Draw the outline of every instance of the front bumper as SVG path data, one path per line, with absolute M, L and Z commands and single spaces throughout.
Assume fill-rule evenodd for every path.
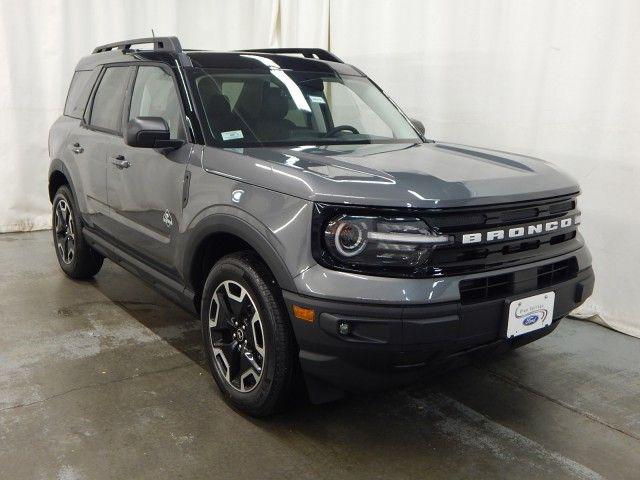
M 313 401 L 314 389 L 320 398 L 324 395 L 317 390 L 326 385 L 329 390 L 337 388 L 333 395 L 342 390 L 357 392 L 377 390 L 410 383 L 433 371 L 435 365 L 454 357 L 489 349 L 508 349 L 523 345 L 550 333 L 561 319 L 582 303 L 593 292 L 594 276 L 591 266 L 581 270 L 571 279 L 542 288 L 522 289 L 511 295 L 476 303 L 465 303 L 461 301 L 441 302 L 422 305 L 387 305 L 325 300 L 284 291 L 284 296 L 300 350 L 300 361 Z M 555 300 L 553 322 L 550 326 L 513 339 L 504 338 L 508 301 L 549 291 L 555 291 Z M 315 321 L 311 323 L 296 319 L 291 312 L 294 304 L 303 307 L 312 308 L 316 313 Z M 349 325 L 349 333 L 345 335 L 339 332 L 339 324 L 345 322 Z

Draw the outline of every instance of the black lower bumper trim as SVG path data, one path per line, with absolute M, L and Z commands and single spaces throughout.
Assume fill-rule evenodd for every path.
M 452 358 L 488 350 L 505 350 L 523 345 L 550 333 L 557 325 L 559 320 L 581 304 L 593 291 L 594 275 L 590 266 L 571 279 L 557 284 L 523 293 L 517 296 L 522 297 L 550 291 L 555 291 L 554 317 L 551 326 L 511 339 L 504 338 L 507 305 L 512 298 L 507 297 L 466 305 L 459 302 L 441 303 L 416 306 L 379 305 L 329 301 L 283 292 L 300 351 L 300 362 L 305 375 L 312 376 L 315 382 L 320 381 L 347 391 L 371 391 L 409 383 L 433 371 L 433 367 Z M 317 320 L 311 323 L 296 319 L 292 314 L 292 304 L 314 309 Z

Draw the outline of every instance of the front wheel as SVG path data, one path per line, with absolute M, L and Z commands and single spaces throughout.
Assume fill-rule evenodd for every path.
M 265 416 L 282 409 L 291 397 L 296 367 L 296 350 L 292 332 L 278 285 L 270 272 L 257 256 L 249 251 L 225 256 L 213 266 L 204 285 L 201 306 L 201 316 L 204 347 L 211 372 L 227 403 L 239 410 L 254 416 Z

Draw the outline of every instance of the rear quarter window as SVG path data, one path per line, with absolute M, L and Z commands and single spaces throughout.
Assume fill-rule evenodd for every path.
M 64 115 L 78 119 L 82 118 L 94 83 L 98 74 L 98 70 L 87 70 L 85 71 L 76 71 L 73 76 L 68 92 L 64 110 Z

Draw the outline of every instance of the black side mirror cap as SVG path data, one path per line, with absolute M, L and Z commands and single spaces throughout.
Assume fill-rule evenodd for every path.
M 124 140 L 127 145 L 139 148 L 178 148 L 184 144 L 184 141 L 170 138 L 170 131 L 167 123 L 162 117 L 136 117 L 128 122 L 124 135 Z
M 420 133 L 420 135 L 424 136 L 426 131 L 424 124 L 419 120 L 411 118 L 410 120 L 415 129 Z

